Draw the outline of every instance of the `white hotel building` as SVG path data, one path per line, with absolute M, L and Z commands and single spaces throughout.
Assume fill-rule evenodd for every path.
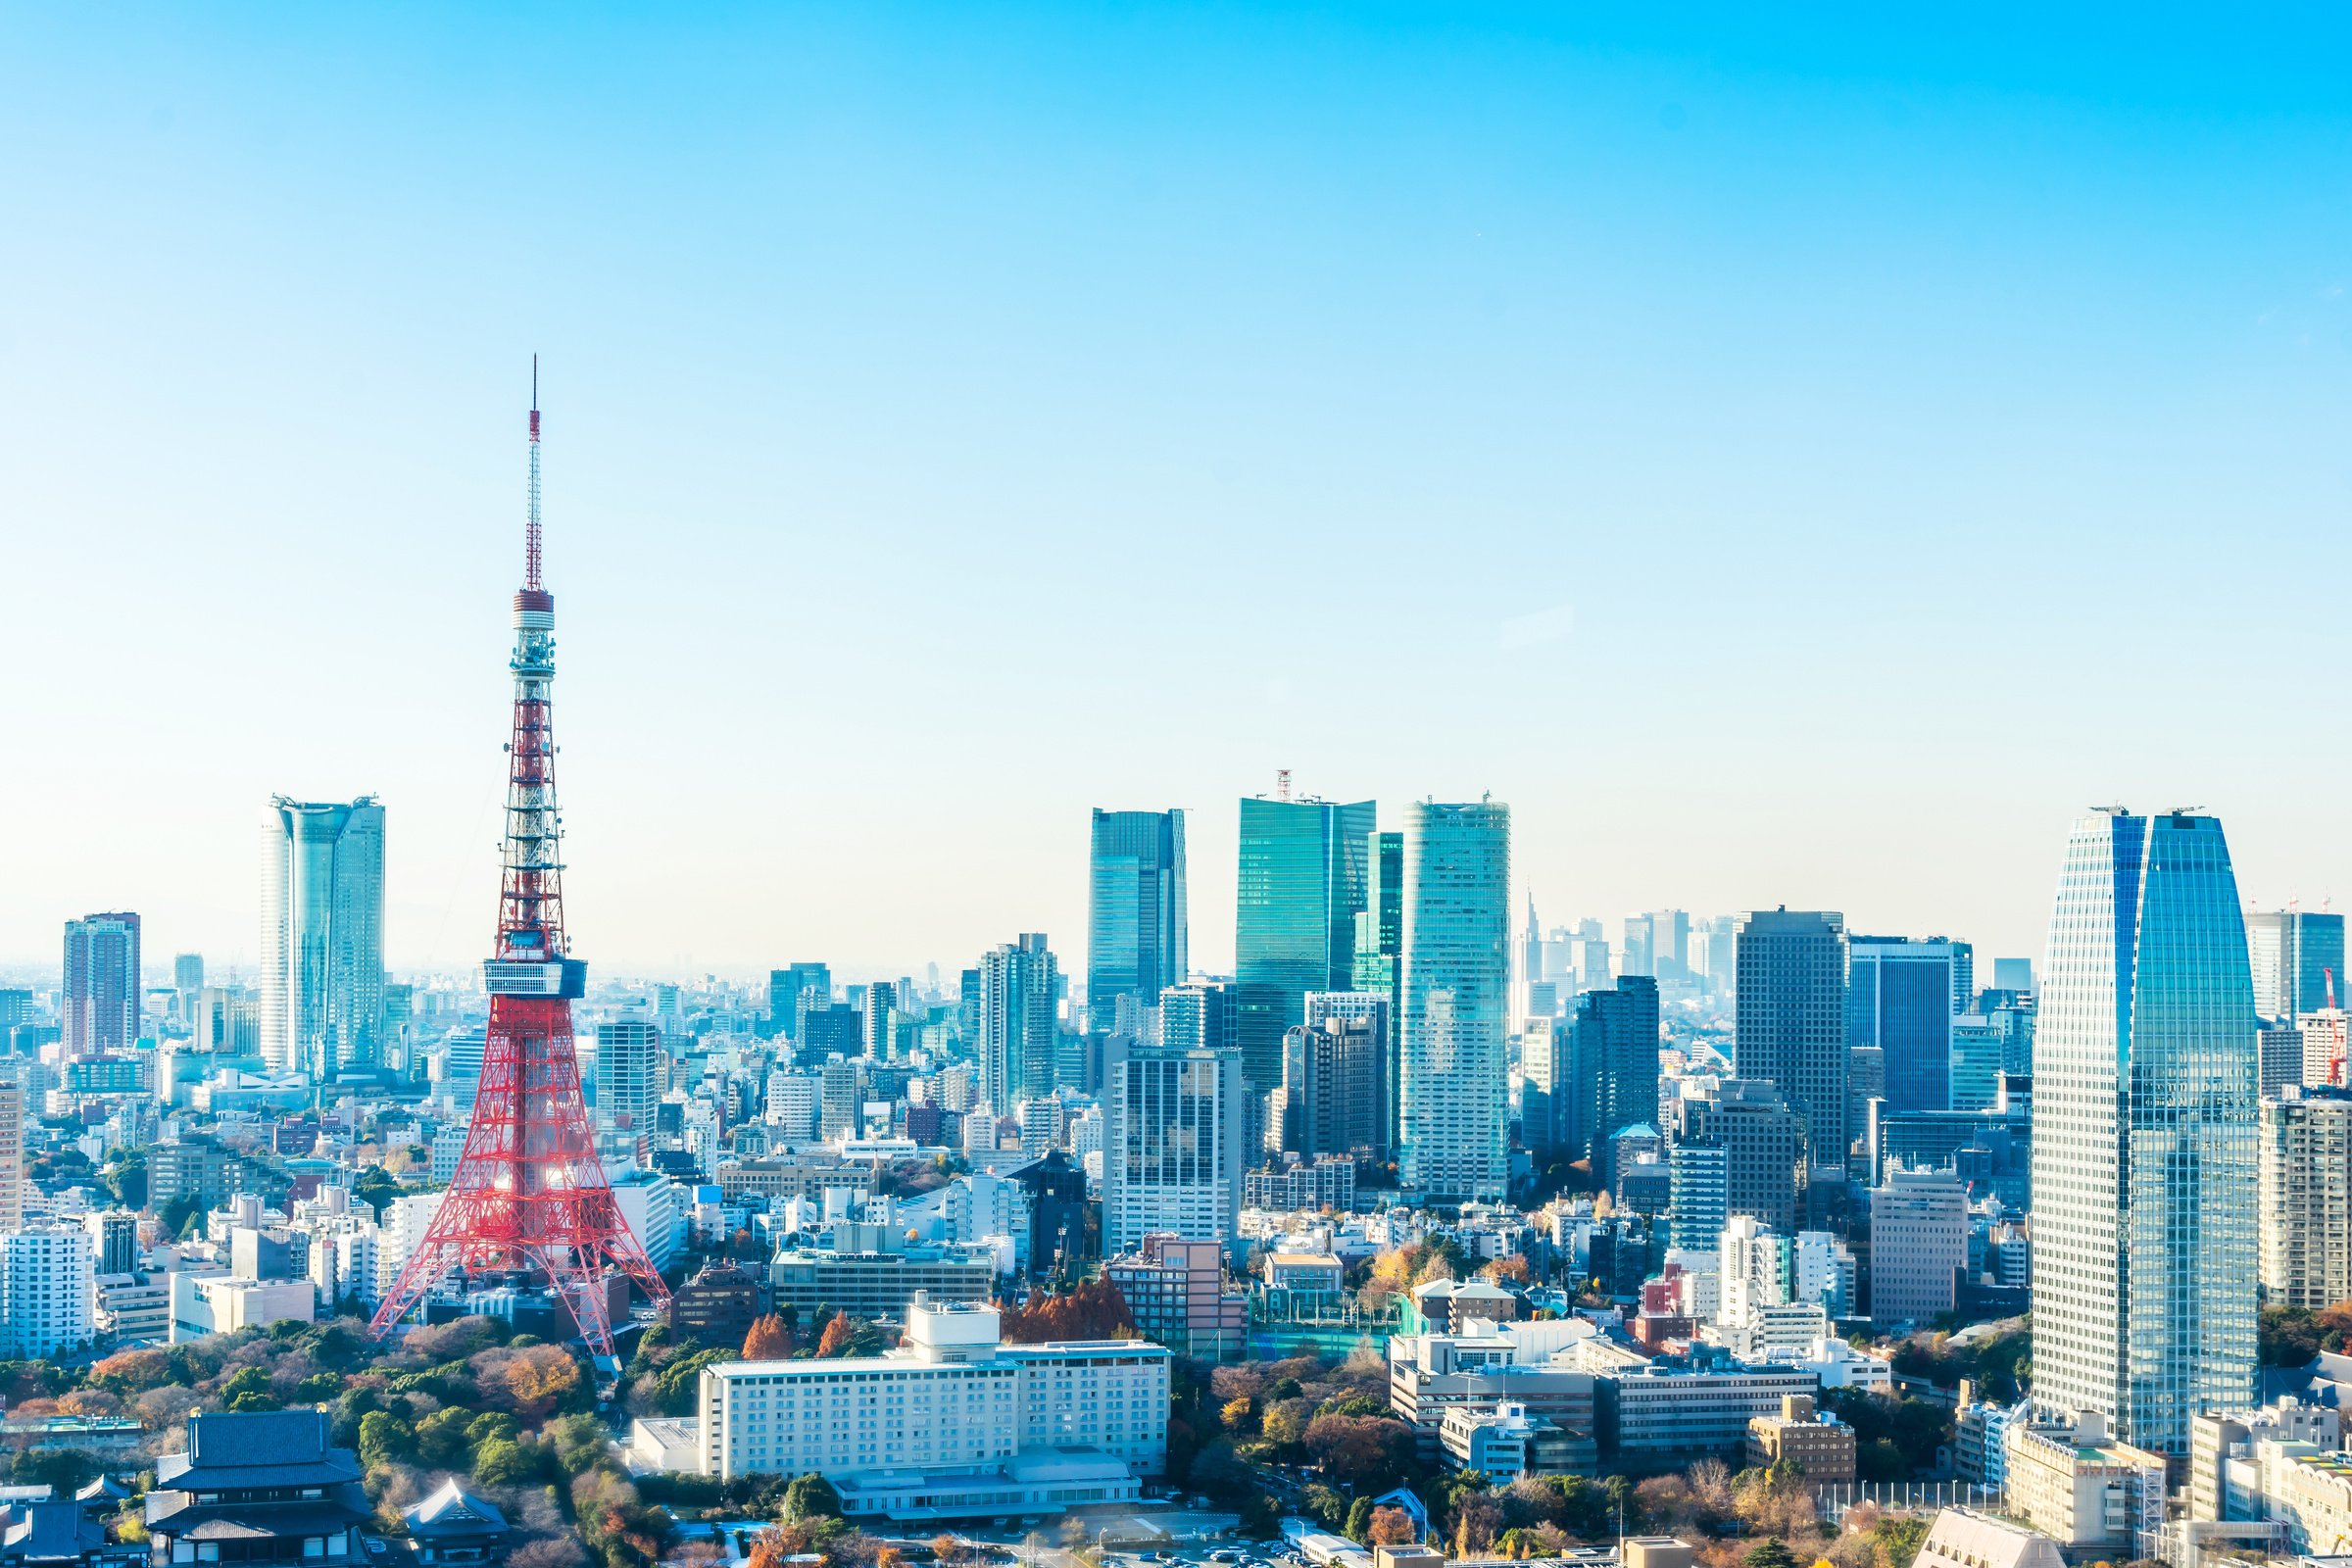
M 733 1361 L 705 1368 L 691 1442 L 699 1472 L 712 1477 L 821 1472 L 842 1492 L 845 1514 L 912 1519 L 1134 1499 L 1141 1478 L 1164 1471 L 1172 1352 L 1149 1342 L 1120 1340 L 1004 1346 L 994 1306 L 931 1299 L 919 1292 L 907 1305 L 906 1347 L 874 1358 Z

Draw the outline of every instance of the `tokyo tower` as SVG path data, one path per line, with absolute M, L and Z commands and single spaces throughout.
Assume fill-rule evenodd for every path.
M 380 1339 L 452 1272 L 520 1272 L 555 1289 L 595 1355 L 609 1362 L 614 1351 L 605 1285 L 614 1269 L 634 1280 L 657 1304 L 667 1303 L 668 1292 L 622 1214 L 598 1154 L 581 1090 L 571 1020 L 571 1001 L 584 995 L 585 962 L 568 955 L 562 916 L 560 826 L 553 773 L 552 710 L 554 597 L 542 587 L 540 426 L 534 359 L 524 584 L 514 596 L 514 702 L 501 903 L 495 956 L 482 965 L 490 1008 L 479 1088 L 461 1159 L 433 1220 L 371 1321 L 371 1332 Z

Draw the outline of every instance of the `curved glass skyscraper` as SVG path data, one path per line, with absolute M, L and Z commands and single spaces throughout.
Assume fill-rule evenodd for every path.
M 1406 808 L 1403 835 L 1402 944 L 1402 1055 L 1399 1079 L 1399 1181 L 1434 1200 L 1501 1200 L 1508 1188 L 1506 1021 L 1509 988 L 1509 811 L 1504 804 L 1484 802 L 1455 805 L 1415 802 Z
M 383 1006 L 384 810 L 372 796 L 350 803 L 306 803 L 274 797 L 265 826 L 262 991 L 262 1053 L 271 1067 L 326 1079 L 344 1067 L 377 1064 Z
M 2172 1456 L 2187 1454 L 2190 1417 L 2202 1411 L 2242 1409 L 2256 1403 L 2257 1030 L 2243 919 L 2226 840 L 2218 818 L 2180 813 L 2136 817 L 2119 809 L 2079 819 L 2071 833 L 2052 916 L 2034 1047 L 2033 1251 L 2034 1398 L 2072 1412 L 2104 1411 L 2126 1442 Z

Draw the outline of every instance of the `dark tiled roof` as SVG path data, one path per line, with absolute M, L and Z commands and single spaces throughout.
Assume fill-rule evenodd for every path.
M 327 1450 L 330 1430 L 327 1414 L 319 1409 L 246 1413 L 201 1413 L 189 1418 L 190 1459 L 196 1465 L 233 1466 L 299 1463 L 320 1459 Z
M 66 1561 L 80 1562 L 85 1553 L 105 1545 L 105 1528 L 99 1521 L 87 1518 L 78 1502 L 53 1501 L 28 1504 L 28 1516 L 24 1522 L 11 1525 L 0 1540 L 0 1555 L 13 1562 Z
M 157 1462 L 158 1483 L 185 1491 L 227 1491 L 250 1487 L 329 1486 L 358 1480 L 362 1471 L 352 1451 L 330 1447 L 327 1413 L 317 1409 L 234 1414 L 203 1413 L 189 1418 L 190 1448 L 186 1454 L 165 1456 Z
M 192 1534 L 209 1520 L 221 1519 L 252 1522 L 262 1535 L 316 1534 L 361 1522 L 369 1514 L 364 1491 L 355 1482 L 329 1488 L 326 1498 L 289 1501 L 196 1503 L 185 1491 L 158 1490 L 145 1494 L 145 1523 L 172 1534 Z
M 183 1506 L 161 1521 L 160 1526 L 172 1536 L 194 1541 L 258 1540 L 330 1534 L 347 1529 L 368 1517 L 366 1508 L 334 1499 L 262 1504 L 211 1504 Z M 160 1524 L 151 1513 L 150 1526 Z

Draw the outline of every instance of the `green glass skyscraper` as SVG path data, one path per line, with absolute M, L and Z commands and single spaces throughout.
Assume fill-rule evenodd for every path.
M 1249 798 L 1241 800 L 1236 932 L 1237 1034 L 1244 1075 L 1259 1096 L 1280 1083 L 1282 1039 L 1287 1029 L 1302 1022 L 1307 992 L 1351 990 L 1357 914 L 1366 908 L 1366 853 L 1376 821 L 1376 803 L 1367 801 L 1345 805 L 1315 800 Z

